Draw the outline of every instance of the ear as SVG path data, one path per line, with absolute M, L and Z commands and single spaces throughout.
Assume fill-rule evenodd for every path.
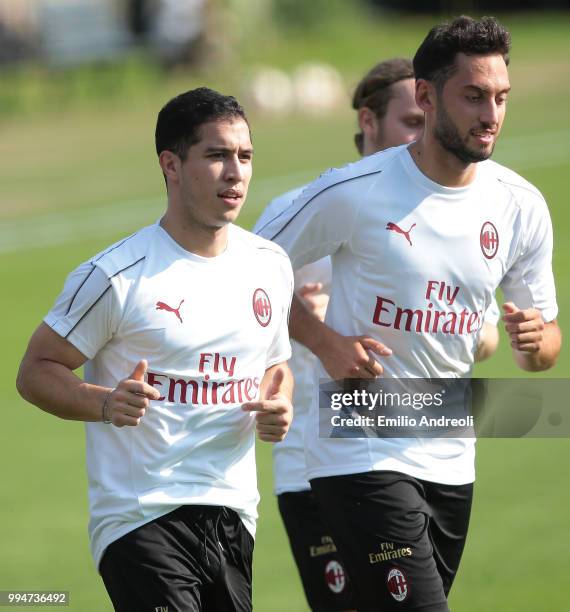
M 378 119 L 375 113 L 368 107 L 364 106 L 358 110 L 358 120 L 359 126 L 363 134 L 369 138 L 373 137 L 377 134 L 378 128 Z
M 435 86 L 430 82 L 424 79 L 417 79 L 415 87 L 415 97 L 416 103 L 421 110 L 427 113 L 435 110 L 436 106 L 436 95 Z
M 159 154 L 159 163 L 163 173 L 165 175 L 167 182 L 178 182 L 181 163 L 181 159 L 171 151 L 165 150 Z

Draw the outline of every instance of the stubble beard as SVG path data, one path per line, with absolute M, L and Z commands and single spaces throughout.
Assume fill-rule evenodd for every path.
M 440 100 L 437 108 L 436 123 L 434 131 L 434 136 L 443 148 L 455 156 L 466 165 L 483 161 L 490 158 L 494 149 L 495 143 L 493 143 L 489 150 L 485 149 L 477 149 L 469 148 L 462 139 L 458 129 L 446 111 L 444 106 Z

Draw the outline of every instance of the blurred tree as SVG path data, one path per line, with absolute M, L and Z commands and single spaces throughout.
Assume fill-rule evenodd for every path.
M 565 9 L 570 7 L 570 0 L 518 0 L 514 2 L 510 0 L 423 0 L 419 2 L 415 0 L 363 0 L 379 8 L 419 13 L 444 13 L 453 15 L 479 13 L 485 12 L 490 13 L 539 9 Z
M 273 15 L 278 25 L 283 25 L 287 27 L 302 29 L 312 28 L 328 18 L 339 9 L 340 5 L 339 0 L 313 0 L 309 1 L 299 0 L 273 0 Z
M 0 23 L 0 65 L 11 64 L 34 57 L 37 51 L 37 46 L 31 38 L 27 37 L 16 31 L 7 27 L 1 20 Z

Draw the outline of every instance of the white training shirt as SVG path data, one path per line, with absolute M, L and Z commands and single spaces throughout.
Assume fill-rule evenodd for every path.
M 258 399 L 260 383 L 267 368 L 287 360 L 291 354 L 286 323 L 294 284 L 289 259 L 278 246 L 230 224 L 227 249 L 221 255 L 207 259 L 183 250 L 157 223 L 116 244 L 77 268 L 68 278 L 63 291 L 44 321 L 86 356 L 85 381 L 112 388 L 132 372 L 139 359 L 148 359 L 147 382 L 160 391 L 160 400 L 152 401 L 139 426 L 119 428 L 99 422 L 86 424 L 90 514 L 89 530 L 93 555 L 97 566 L 106 547 L 124 534 L 184 504 L 225 505 L 237 511 L 249 531 L 254 535 L 258 499 L 254 446 L 255 416 L 241 410 L 241 404 Z
M 273 446 L 274 491 L 277 496 L 283 493 L 311 490 L 306 474 L 307 470 L 305 457 L 304 434 L 309 416 L 315 387 L 315 371 L 318 361 L 315 355 L 301 344 L 291 340 L 292 354 L 289 364 L 294 376 L 295 382 L 293 399 L 294 409 L 294 418 L 286 437 L 283 441 Z M 328 256 L 295 270 L 295 291 L 307 283 L 322 283 L 323 293 L 330 294 L 330 284 L 332 279 L 331 258 Z M 252 230 L 257 234 L 278 215 L 289 207 L 308 185 L 304 185 L 279 196 L 271 201 L 262 213 Z M 495 298 L 484 315 L 485 322 L 497 326 L 500 312 Z
M 301 344 L 291 340 L 292 354 L 289 364 L 295 380 L 293 399 L 294 417 L 286 437 L 279 443 L 272 446 L 273 458 L 274 490 L 276 495 L 311 489 L 306 477 L 306 465 L 303 439 L 314 391 L 315 381 L 314 372 L 317 359 L 308 349 Z M 307 283 L 319 282 L 323 284 L 323 292 L 329 295 L 332 275 L 330 257 L 326 257 L 306 265 L 295 271 L 295 290 Z M 258 233 L 266 223 L 289 207 L 306 186 L 303 186 L 292 190 L 272 200 L 262 213 L 252 231 Z
M 328 255 L 332 256 L 332 290 L 325 323 L 344 335 L 368 334 L 392 348 L 394 354 L 381 360 L 387 377 L 464 377 L 470 375 L 479 330 L 498 286 L 520 308 L 537 307 L 547 323 L 556 317 L 557 309 L 551 264 L 552 230 L 546 203 L 537 189 L 513 172 L 489 160 L 478 164 L 475 182 L 463 188 L 448 188 L 431 181 L 418 169 L 405 145 L 377 153 L 340 169 L 328 171 L 308 187 L 293 203 L 259 231 L 285 248 L 296 269 Z M 305 442 L 308 478 L 390 469 L 430 481 L 448 484 L 464 484 L 474 480 L 474 439 L 326 439 L 318 436 L 318 397 L 314 391 L 312 414 L 305 433 Z M 319 363 L 319 376 L 326 376 Z

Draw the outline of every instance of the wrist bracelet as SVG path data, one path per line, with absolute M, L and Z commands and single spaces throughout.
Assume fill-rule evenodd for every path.
M 115 389 L 111 389 L 106 395 L 102 405 L 102 420 L 104 424 L 111 424 L 112 422 L 110 418 L 108 407 L 108 402 L 112 393 L 113 393 Z

